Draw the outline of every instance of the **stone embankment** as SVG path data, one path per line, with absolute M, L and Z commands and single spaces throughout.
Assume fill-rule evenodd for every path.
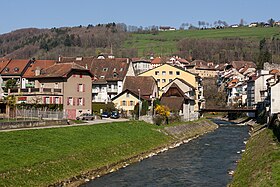
M 149 158 L 173 148 L 177 147 L 184 143 L 186 143 L 195 138 L 206 133 L 213 131 L 219 126 L 209 120 L 202 119 L 196 122 L 180 125 L 170 127 L 166 127 L 160 131 L 165 134 L 171 137 L 171 141 L 166 143 L 166 144 L 151 150 L 148 150 L 132 157 L 125 159 L 109 165 L 104 166 L 71 178 L 57 183 L 49 186 L 78 186 L 99 177 L 126 167 L 131 164 L 142 161 L 144 159 Z

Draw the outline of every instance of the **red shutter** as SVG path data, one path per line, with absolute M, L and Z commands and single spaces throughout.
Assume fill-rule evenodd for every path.
M 67 105 L 69 105 L 70 104 L 69 97 L 67 97 Z
M 59 104 L 62 104 L 61 100 L 63 99 L 60 97 L 59 98 Z
M 43 104 L 46 104 L 46 97 L 43 97 Z
M 73 102 L 73 106 L 75 106 L 75 98 L 74 97 L 72 98 Z
M 85 84 L 83 84 L 83 92 L 85 92 Z
M 50 104 L 53 104 L 53 97 L 50 97 Z
M 83 106 L 85 106 L 85 98 L 82 98 Z
M 77 92 L 79 92 L 79 84 L 77 84 Z

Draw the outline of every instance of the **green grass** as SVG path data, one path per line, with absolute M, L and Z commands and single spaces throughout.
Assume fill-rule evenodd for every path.
M 254 186 L 280 186 L 280 144 L 274 136 L 272 130 L 266 129 L 261 132 L 250 139 L 246 146 L 246 152 L 242 155 L 242 159 L 238 166 L 233 179 L 231 186 L 235 187 Z
M 264 28 L 257 27 L 253 28 L 244 27 L 242 28 L 231 28 L 216 30 L 185 30 L 171 31 L 165 32 L 163 31 L 156 35 L 150 34 L 132 34 L 126 42 L 124 46 L 126 48 L 133 48 L 138 49 L 138 56 L 145 56 L 149 51 L 153 51 L 159 55 L 171 54 L 177 51 L 176 44 L 182 39 L 186 38 L 207 39 L 212 39 L 235 38 L 242 38 L 248 40 L 254 41 L 258 41 L 264 38 L 269 38 L 269 39 L 273 37 L 280 38 L 280 27 Z
M 0 186 L 43 186 L 54 183 L 62 179 L 66 179 L 84 172 L 124 159 L 167 143 L 171 138 L 155 130 L 157 128 L 162 128 L 142 122 L 126 122 L 124 123 L 117 123 L 61 128 L 34 130 L 23 131 L 3 132 L 0 133 L 0 142 L 1 146 L 0 153 Z

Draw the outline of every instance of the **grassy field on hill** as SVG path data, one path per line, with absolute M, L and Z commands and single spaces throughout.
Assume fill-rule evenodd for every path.
M 138 56 L 144 56 L 153 50 L 157 54 L 163 56 L 167 54 L 171 54 L 177 51 L 177 43 L 181 40 L 185 38 L 204 39 L 213 39 L 236 38 L 240 38 L 252 41 L 259 41 L 264 38 L 270 39 L 273 37 L 280 38 L 280 27 L 264 28 L 257 27 L 255 28 L 244 27 L 242 28 L 231 28 L 216 30 L 189 30 L 167 31 L 162 31 L 155 35 L 151 34 L 131 34 L 129 39 L 126 42 L 124 46 L 126 48 L 133 48 L 138 49 Z

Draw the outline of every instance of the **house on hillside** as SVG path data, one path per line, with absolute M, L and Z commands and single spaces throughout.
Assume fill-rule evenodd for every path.
M 217 71 L 213 63 L 211 62 L 206 62 L 202 60 L 195 60 L 190 63 L 190 64 L 185 66 L 186 70 L 187 70 L 193 73 L 197 74 L 201 77 L 203 78 L 206 77 L 213 77 L 217 76 Z
M 158 89 L 156 81 L 153 77 L 149 76 L 127 76 L 124 83 L 122 92 L 112 99 L 112 101 L 117 109 L 123 111 L 124 115 L 131 116 L 135 107 L 136 104 L 139 103 L 139 96 L 141 101 L 141 102 L 146 101 L 151 108 L 153 103 L 153 102 L 157 97 L 158 99 Z
M 187 82 L 181 79 L 177 78 L 168 84 L 163 88 L 164 92 L 159 102 L 163 105 L 167 106 L 172 112 L 172 113 L 176 114 L 180 116 L 182 120 L 187 121 L 198 119 L 199 115 L 199 114 L 195 109 L 196 102 L 195 99 L 196 88 L 191 85 Z
M 89 70 L 77 64 L 72 62 L 73 63 L 57 63 L 41 71 L 36 70 L 34 77 L 29 76 L 30 80 L 34 81 L 34 87 L 13 89 L 9 90 L 9 95 L 15 95 L 18 103 L 41 104 L 47 104 L 45 105 L 53 104 L 63 104 L 63 109 L 69 119 L 74 119 L 78 116 L 83 113 L 92 113 L 92 103 L 91 105 L 92 97 L 92 75 Z

